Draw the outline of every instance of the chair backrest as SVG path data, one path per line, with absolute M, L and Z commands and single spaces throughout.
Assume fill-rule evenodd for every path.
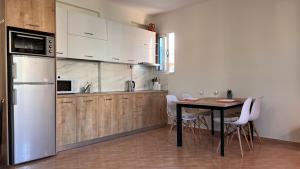
M 249 119 L 250 113 L 251 104 L 253 99 L 251 98 L 247 98 L 243 105 L 241 113 L 239 119 L 235 122 L 234 123 L 239 125 L 243 125 L 247 123 L 248 123 Z
M 176 104 L 174 102 L 178 101 L 177 97 L 173 95 L 168 95 L 166 96 L 167 102 L 167 110 L 168 116 L 176 116 Z
M 182 96 L 183 99 L 189 99 L 194 97 L 190 94 L 188 93 L 183 93 Z
M 249 119 L 249 121 L 253 121 L 259 118 L 261 112 L 261 108 L 262 100 L 263 97 L 259 97 L 255 99 L 253 104 L 252 107 Z

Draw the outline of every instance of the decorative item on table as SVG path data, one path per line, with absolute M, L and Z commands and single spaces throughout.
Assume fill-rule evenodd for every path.
M 217 91 L 216 89 L 213 93 L 216 98 L 218 97 L 219 93 L 218 89 Z
M 231 89 L 228 89 L 227 92 L 227 99 L 232 99 L 233 97 L 233 93 Z
M 155 28 L 156 28 L 155 24 L 151 23 L 148 25 L 148 30 L 154 32 L 155 32 Z

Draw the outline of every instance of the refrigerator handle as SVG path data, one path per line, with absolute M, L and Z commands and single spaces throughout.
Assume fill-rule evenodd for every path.
M 18 64 L 14 63 L 12 65 L 12 78 L 15 79 L 17 78 L 17 65 Z
M 13 89 L 13 105 L 17 105 L 17 89 Z

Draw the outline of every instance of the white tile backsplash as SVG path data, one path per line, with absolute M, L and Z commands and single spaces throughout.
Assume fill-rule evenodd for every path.
M 57 60 L 57 75 L 63 77 L 61 78 L 76 80 L 79 84 L 80 87 L 84 86 L 88 81 L 93 83 L 91 90 L 93 92 L 103 91 L 101 92 L 116 91 L 126 91 L 126 81 L 131 80 L 131 70 L 129 65 L 125 64 L 119 64 L 99 62 L 95 62 L 74 60 Z M 133 65 L 132 70 L 132 77 L 136 84 L 136 90 L 152 90 L 152 84 L 151 80 L 155 77 L 161 78 L 162 85 L 162 89 L 167 89 L 167 78 L 164 76 L 162 77 L 156 72 L 154 67 L 150 67 L 139 65 Z
M 57 63 L 57 76 L 59 76 L 64 79 L 68 79 L 75 80 L 78 84 L 79 87 L 83 87 L 87 82 L 92 82 L 92 86 L 91 91 L 94 92 L 98 92 L 99 90 L 99 68 L 98 70 L 99 65 L 98 62 L 79 61 L 75 60 L 58 60 Z

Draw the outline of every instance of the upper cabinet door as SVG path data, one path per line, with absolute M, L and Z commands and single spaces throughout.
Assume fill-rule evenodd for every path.
M 10 26 L 14 27 L 27 29 L 39 31 L 53 33 L 55 33 L 55 0 L 6 0 L 7 21 L 7 25 Z
M 56 56 L 65 58 L 68 57 L 68 52 L 67 54 L 68 48 L 67 44 L 68 36 L 68 29 L 67 25 L 68 19 L 68 11 L 66 8 L 56 7 Z
M 72 58 L 79 59 L 89 60 L 102 61 L 107 55 L 107 41 L 96 39 L 89 38 L 78 36 L 72 35 L 68 35 L 68 53 Z
M 107 40 L 107 29 L 106 20 L 99 18 L 98 17 L 89 15 L 84 13 L 73 11 L 70 10 L 68 16 L 68 28 L 69 34 L 72 34 L 86 37 L 104 40 Z

